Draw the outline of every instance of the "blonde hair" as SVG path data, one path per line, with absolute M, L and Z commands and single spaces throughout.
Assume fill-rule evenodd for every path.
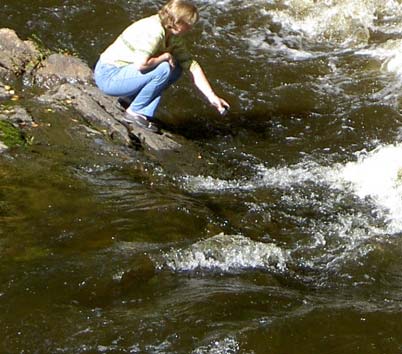
M 190 2 L 186 0 L 170 0 L 160 9 L 159 14 L 162 24 L 166 29 L 173 28 L 180 23 L 184 23 L 192 27 L 199 19 L 199 14 L 197 9 L 195 5 Z

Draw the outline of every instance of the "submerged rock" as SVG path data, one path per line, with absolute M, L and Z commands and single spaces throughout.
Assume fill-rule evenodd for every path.
M 151 280 L 155 275 L 155 270 L 154 266 L 152 262 L 146 255 L 141 255 L 136 257 L 134 263 L 129 270 L 125 271 L 121 276 L 120 282 L 120 286 L 122 290 L 127 290 L 135 287 L 137 288 L 145 284 Z

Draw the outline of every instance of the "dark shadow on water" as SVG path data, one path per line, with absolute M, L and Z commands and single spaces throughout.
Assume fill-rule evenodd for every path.
M 212 116 L 198 117 L 194 116 L 186 119 L 178 119 L 181 123 L 175 124 L 171 124 L 161 121 L 162 127 L 167 130 L 175 134 L 181 135 L 190 140 L 206 140 L 218 136 L 236 136 L 239 132 L 245 130 L 257 134 L 265 134 L 267 130 L 271 129 L 273 125 L 270 115 L 264 114 L 258 114 L 252 113 L 248 114 L 240 113 L 230 113 L 224 117 L 216 116 Z

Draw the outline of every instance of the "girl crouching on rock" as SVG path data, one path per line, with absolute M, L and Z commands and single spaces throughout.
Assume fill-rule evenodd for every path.
M 153 121 L 154 116 L 161 98 L 162 92 L 179 78 L 183 69 L 190 73 L 195 85 L 207 99 L 220 113 L 224 113 L 230 106 L 227 102 L 215 94 L 202 68 L 187 52 L 181 36 L 190 30 L 198 20 L 199 16 L 197 8 L 187 0 L 170 0 L 156 14 L 133 23 L 102 53 L 96 66 L 94 76 L 97 85 L 105 94 L 127 98 L 129 102 L 125 118 L 128 123 L 134 123 L 150 130 L 157 132 L 158 128 Z

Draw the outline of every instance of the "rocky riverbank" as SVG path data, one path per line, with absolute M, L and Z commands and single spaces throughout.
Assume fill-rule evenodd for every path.
M 0 152 L 4 151 L 13 146 L 29 143 L 30 132 L 38 125 L 38 118 L 32 116 L 31 110 L 32 102 L 43 107 L 47 112 L 72 112 L 77 119 L 73 119 L 82 129 L 89 130 L 96 136 L 101 135 L 109 145 L 131 149 L 143 149 L 151 152 L 178 151 L 182 148 L 184 139 L 167 132 L 157 134 L 149 132 L 136 126 L 128 126 L 122 124 L 124 111 L 115 98 L 106 96 L 99 91 L 92 80 L 92 71 L 86 63 L 74 56 L 58 53 L 51 53 L 30 40 L 21 40 L 13 30 L 2 28 L 0 32 Z

